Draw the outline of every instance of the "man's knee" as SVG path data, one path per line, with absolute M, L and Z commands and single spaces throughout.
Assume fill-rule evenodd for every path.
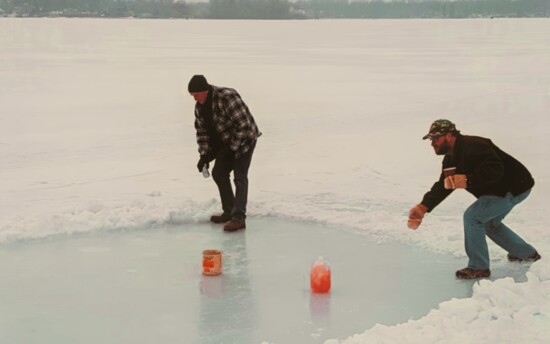
M 470 207 L 464 212 L 463 216 L 463 220 L 465 224 L 482 224 L 483 222 L 480 217 L 478 211 L 476 211 L 475 207 Z
M 501 219 L 491 219 L 486 225 L 486 229 L 488 233 L 495 233 L 499 231 L 502 228 L 503 224 Z
M 216 183 L 221 182 L 222 182 L 225 180 L 229 179 L 229 173 L 227 173 L 221 169 L 216 169 L 215 167 L 212 171 L 212 177 Z

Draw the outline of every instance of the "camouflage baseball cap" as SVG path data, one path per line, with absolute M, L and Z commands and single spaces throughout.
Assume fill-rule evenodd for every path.
M 444 135 L 450 132 L 457 132 L 455 124 L 448 120 L 444 119 L 438 119 L 431 124 L 429 131 L 429 133 L 424 136 L 422 140 L 429 139 L 434 139 Z

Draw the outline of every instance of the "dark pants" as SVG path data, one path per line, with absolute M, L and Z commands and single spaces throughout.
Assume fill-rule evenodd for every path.
M 223 212 L 225 214 L 230 214 L 232 219 L 239 220 L 244 220 L 246 217 L 246 211 L 248 191 L 248 172 L 255 146 L 255 142 L 248 151 L 238 158 L 234 158 L 233 154 L 227 154 L 228 151 L 223 149 L 216 154 L 215 163 L 212 172 L 212 176 L 218 187 L 221 199 Z M 230 174 L 233 170 L 235 187 L 235 196 L 230 181 Z

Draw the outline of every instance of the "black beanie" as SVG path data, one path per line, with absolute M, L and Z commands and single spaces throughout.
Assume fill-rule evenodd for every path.
M 208 90 L 209 86 L 207 81 L 205 77 L 202 75 L 194 75 L 189 82 L 188 87 L 188 91 L 191 93 L 200 92 Z

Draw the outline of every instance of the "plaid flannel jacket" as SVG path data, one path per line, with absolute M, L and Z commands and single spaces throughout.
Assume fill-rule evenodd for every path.
M 236 90 L 231 88 L 212 86 L 212 117 L 215 128 L 221 140 L 225 144 L 234 152 L 236 158 L 247 152 L 251 146 L 261 134 L 250 111 Z M 195 107 L 195 121 L 196 137 L 198 145 L 198 150 L 200 155 L 207 155 L 211 153 L 211 148 L 209 143 L 210 139 L 205 120 L 200 113 L 200 105 L 197 103 Z

